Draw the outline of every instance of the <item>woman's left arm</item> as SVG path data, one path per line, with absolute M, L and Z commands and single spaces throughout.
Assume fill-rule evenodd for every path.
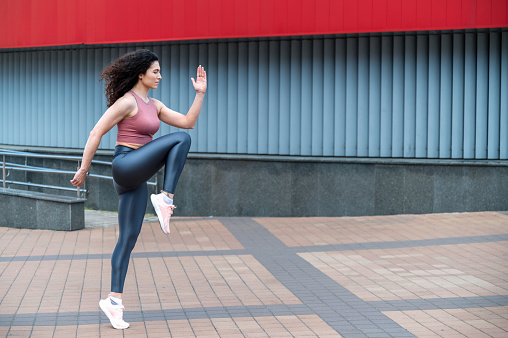
M 183 129 L 192 129 L 194 128 L 200 113 L 207 86 L 206 73 L 203 67 L 200 65 L 197 70 L 197 79 L 191 78 L 196 94 L 194 101 L 186 115 L 179 113 L 168 108 L 160 101 L 153 99 L 158 109 L 159 119 L 163 122 L 175 127 Z

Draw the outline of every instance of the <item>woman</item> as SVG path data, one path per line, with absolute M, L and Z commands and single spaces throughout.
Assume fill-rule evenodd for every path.
M 157 132 L 161 121 L 178 128 L 187 129 L 194 128 L 200 112 L 207 86 L 206 73 L 202 67 L 198 67 L 196 80 L 191 78 L 196 94 L 194 101 L 187 114 L 183 115 L 168 108 L 158 100 L 148 97 L 148 89 L 157 89 L 161 76 L 160 67 L 157 55 L 147 50 L 137 50 L 121 57 L 109 64 L 99 76 L 104 82 L 108 108 L 91 132 L 83 152 L 82 165 L 70 182 L 75 186 L 81 186 L 84 182 L 93 157 L 99 146 L 102 136 L 117 124 L 118 129 L 117 140 L 112 163 L 112 170 L 115 188 L 119 196 L 119 239 L 112 255 L 111 292 L 107 298 L 98 303 L 115 329 L 124 329 L 130 327 L 123 319 L 122 292 L 131 252 L 134 247 L 141 229 L 147 202 L 147 180 L 165 165 L 163 189 L 160 194 L 152 194 L 151 199 L 163 232 L 169 233 L 169 221 L 174 209 L 173 200 L 176 185 L 186 160 L 190 145 L 190 138 L 187 133 L 179 132 L 169 134 L 152 141 L 153 135 Z

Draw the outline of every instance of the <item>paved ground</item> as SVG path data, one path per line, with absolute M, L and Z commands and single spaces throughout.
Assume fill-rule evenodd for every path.
M 331 337 L 456 337 L 508 337 L 508 214 L 497 212 L 333 218 L 173 218 L 171 235 L 164 235 L 153 218 L 147 219 L 133 255 L 125 286 L 125 319 L 132 324 L 128 331 L 114 330 L 98 307 L 98 300 L 108 295 L 110 275 L 109 259 L 118 235 L 115 214 L 87 211 L 87 228 L 81 231 L 61 232 L 0 228 L 0 336 L 41 337 L 167 337 L 308 336 Z

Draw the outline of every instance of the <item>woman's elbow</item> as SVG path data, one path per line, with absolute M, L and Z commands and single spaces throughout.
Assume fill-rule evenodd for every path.
M 103 133 L 95 128 L 90 131 L 89 138 L 91 140 L 98 140 L 100 141 L 104 133 Z
M 89 138 L 91 139 L 96 138 L 99 134 L 98 132 L 95 128 L 91 130 L 89 134 Z
M 188 120 L 186 121 L 185 122 L 185 123 L 183 127 L 183 129 L 194 129 L 195 125 L 196 125 L 196 121 Z

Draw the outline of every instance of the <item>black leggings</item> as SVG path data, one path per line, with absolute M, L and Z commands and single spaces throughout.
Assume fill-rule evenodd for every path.
M 173 194 L 180 175 L 185 163 L 191 142 L 190 136 L 184 132 L 176 132 L 158 138 L 135 150 L 124 146 L 116 146 L 113 159 L 112 171 L 115 188 L 119 196 L 118 220 L 119 224 L 119 238 L 111 259 L 111 292 L 122 293 L 131 253 L 135 245 L 140 232 L 146 210 L 148 194 L 147 181 L 165 165 L 165 173 L 163 187 L 164 191 Z

